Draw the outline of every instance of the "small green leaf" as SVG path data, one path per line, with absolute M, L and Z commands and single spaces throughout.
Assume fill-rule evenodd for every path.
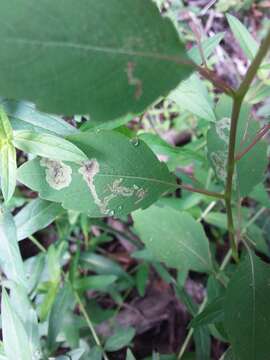
M 160 208 L 156 206 L 152 206 L 145 210 L 133 213 L 134 225 L 146 246 L 153 254 L 157 260 L 165 262 L 168 266 L 177 268 L 181 270 L 186 268 L 201 272 L 211 272 L 212 268 L 212 262 L 210 253 L 208 240 L 201 225 L 192 218 L 188 213 L 180 212 L 168 207 Z
M 29 153 L 51 159 L 67 161 L 80 163 L 87 160 L 86 155 L 78 148 L 70 142 L 62 138 L 49 134 L 45 134 L 37 133 L 25 130 L 19 131 L 14 131 L 14 138 L 13 142 L 16 147 L 24 152 Z
M 254 254 L 249 251 L 247 257 L 242 261 L 234 274 L 228 286 L 224 302 L 225 320 L 225 327 L 232 346 L 233 352 L 237 360 L 249 360 L 268 359 L 269 355 L 269 347 L 270 335 L 269 330 L 270 314 L 269 310 L 270 288 L 269 284 L 270 274 L 270 267 Z
M 164 163 L 160 163 L 144 142 L 136 138 L 130 139 L 123 135 L 112 131 L 101 131 L 97 133 L 85 133 L 67 138 L 87 155 L 89 160 L 83 164 L 57 162 L 50 160 L 36 158 L 20 167 L 18 171 L 18 180 L 30 188 L 39 192 L 41 198 L 61 203 L 64 208 L 86 213 L 91 217 L 118 216 L 125 215 L 138 208 L 144 208 L 150 205 L 155 201 L 165 192 L 175 189 L 175 178 L 169 174 L 167 167 Z
M 190 326 L 194 328 L 199 327 L 205 325 L 212 324 L 218 322 L 222 322 L 224 318 L 224 308 L 223 310 L 224 302 L 224 297 L 218 297 L 208 304 L 203 311 L 194 317 L 190 324 Z
M 72 292 L 71 288 L 67 282 L 63 287 L 59 289 L 54 302 L 52 306 L 51 311 L 49 316 L 48 335 L 48 348 L 51 350 L 55 349 L 57 336 L 61 330 L 62 324 L 63 326 L 63 321 L 69 306 L 71 306 L 73 295 L 72 297 Z
M 255 40 L 251 35 L 244 25 L 235 17 L 229 14 L 227 14 L 227 19 L 229 23 L 231 29 L 235 37 L 238 41 L 242 49 L 249 60 L 253 60 L 254 56 L 255 57 L 258 50 L 259 46 Z
M 80 262 L 84 268 L 86 268 L 89 270 L 94 271 L 99 274 L 106 275 L 114 275 L 118 277 L 129 277 L 127 273 L 124 270 L 118 263 L 112 260 L 107 257 L 93 253 L 94 252 L 83 252 L 80 257 Z
M 75 289 L 80 291 L 93 290 L 106 291 L 106 289 L 118 279 L 115 275 L 91 275 L 93 276 L 88 276 L 80 279 L 76 279 L 73 285 Z
M 0 138 L 1 142 L 4 140 L 11 140 L 13 136 L 13 130 L 12 128 L 8 117 L 4 110 L 0 107 Z
M 2 321 L 2 328 L 4 349 L 7 356 L 8 360 L 32 360 L 32 358 L 27 336 L 26 331 L 22 323 L 11 304 L 8 296 L 5 290 L 6 289 L 2 289 L 1 313 Z
M 201 45 L 205 58 L 208 59 L 209 57 L 222 40 L 224 37 L 225 33 L 218 33 L 213 36 L 206 39 L 202 41 Z M 202 65 L 202 60 L 200 51 L 198 47 L 199 46 L 193 46 L 188 52 L 189 57 L 198 65 Z
M 168 98 L 173 101 L 178 105 L 180 109 L 183 109 L 203 119 L 214 122 L 216 119 L 215 114 L 213 110 L 213 104 L 208 94 L 207 89 L 205 85 L 195 73 L 187 80 L 181 83 L 174 91 L 169 94 Z
M 35 132 L 42 132 L 54 134 L 60 136 L 66 136 L 71 135 L 79 131 L 61 118 L 54 115 L 43 113 L 37 110 L 33 104 L 23 101 L 19 101 L 3 99 L 4 100 L 0 100 L 0 104 L 3 108 L 5 112 L 9 117 L 11 125 L 14 130 L 27 130 Z
M 149 267 L 147 263 L 142 263 L 144 264 L 139 265 L 138 269 L 136 273 L 136 285 L 138 292 L 141 297 L 144 297 L 149 276 Z
M 105 344 L 105 350 L 108 351 L 113 352 L 118 350 L 129 345 L 130 341 L 131 342 L 135 335 L 135 329 L 131 327 L 127 327 L 129 328 L 122 328 L 117 330 L 112 336 L 108 338 Z
M 46 227 L 52 223 L 55 219 L 57 217 L 65 211 L 60 204 L 55 203 L 44 200 L 38 198 L 33 200 L 22 209 L 14 218 L 17 230 L 18 241 L 22 240 L 30 236 L 36 232 Z
M 127 352 L 126 356 L 126 360 L 136 360 L 130 349 L 128 349 Z
M 19 284 L 26 286 L 26 281 L 24 271 L 23 263 L 18 244 L 17 238 L 16 227 L 12 216 L 6 208 L 0 206 L 0 263 L 3 270 L 7 278 Z
M 1 187 L 4 199 L 7 204 L 12 197 L 14 193 L 16 185 L 16 173 L 17 169 L 16 156 L 16 151 L 14 146 L 10 143 L 7 143 L 2 146 L 0 155 L 1 157 Z
M 140 113 L 160 96 L 165 95 L 191 73 L 192 67 L 189 62 L 183 45 L 172 22 L 167 18 L 162 18 L 155 4 L 150 0 L 98 0 L 81 1 L 75 4 L 73 0 L 64 0 L 56 6 L 55 0 L 42 1 L 37 8 L 35 0 L 28 0 L 26 4 L 20 0 L 2 1 L 0 7 L 0 22 L 8 21 L 8 26 L 1 27 L 0 38 L 0 79 L 0 92 L 4 97 L 14 99 L 25 99 L 37 104 L 40 109 L 47 112 L 70 115 L 90 113 L 94 120 L 107 120 L 114 119 L 127 113 Z M 20 14 L 25 14 L 23 20 Z M 42 28 L 40 24 L 47 24 Z M 102 25 L 98 20 L 102 19 Z

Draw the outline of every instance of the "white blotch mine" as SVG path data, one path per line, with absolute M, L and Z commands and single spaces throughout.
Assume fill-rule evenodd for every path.
M 46 180 L 49 185 L 54 189 L 56 190 L 60 190 L 69 186 L 72 180 L 72 171 L 71 167 L 67 165 L 60 161 L 52 160 L 47 158 L 43 158 L 39 161 L 41 166 L 46 168 L 45 172 L 46 174 Z
M 221 140 L 222 140 L 227 144 L 229 144 L 229 135 L 230 129 L 231 119 L 227 117 L 226 117 L 216 122 L 216 130 L 217 134 Z

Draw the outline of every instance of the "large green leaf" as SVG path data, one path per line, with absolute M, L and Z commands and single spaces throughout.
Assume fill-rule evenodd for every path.
M 6 208 L 0 206 L 0 263 L 3 270 L 8 279 L 18 283 L 22 285 L 26 285 L 26 281 L 24 272 L 23 263 L 19 249 L 15 224 L 12 216 Z
M 216 110 L 217 122 L 211 126 L 207 136 L 207 141 L 208 157 L 215 171 L 217 176 L 221 181 L 225 182 L 227 175 L 227 162 L 231 113 L 232 109 L 232 100 L 224 95 L 218 103 Z M 248 195 L 257 184 L 263 180 L 264 175 L 267 165 L 267 145 L 264 141 L 260 141 L 244 156 L 236 163 L 236 174 L 234 178 L 234 190 L 238 187 L 241 195 L 243 196 Z M 239 118 L 237 131 L 236 148 L 236 154 L 239 153 L 249 146 L 259 130 L 259 125 L 251 118 L 250 111 L 250 107 L 244 103 Z
M 248 253 L 245 259 L 240 265 L 234 274 L 230 282 L 226 293 L 224 305 L 225 313 L 225 325 L 232 347 L 234 353 L 237 360 L 256 360 L 269 358 L 269 350 L 270 334 L 269 330 L 270 316 L 269 308 L 270 304 L 270 288 L 269 284 L 270 274 L 270 266 L 263 262 L 254 254 Z
M 64 208 L 87 213 L 93 217 L 100 217 L 108 215 L 118 215 L 127 214 L 136 209 L 141 207 L 145 208 L 155 201 L 162 193 L 175 188 L 174 177 L 170 175 L 165 164 L 160 163 L 149 148 L 139 139 L 130 139 L 119 133 L 111 131 L 101 131 L 97 133 L 85 133 L 67 138 L 88 156 L 89 160 L 83 164 L 57 162 L 44 159 L 37 158 L 23 165 L 18 171 L 18 179 L 27 186 L 40 193 L 41 198 L 62 203 Z
M 42 0 L 38 2 L 31 0 L 3 0 L 0 5 L 0 18 L 2 25 L 0 31 L 0 93 L 7 98 L 29 100 L 37 104 L 40 109 L 51 113 L 78 114 L 90 113 L 94 119 L 107 120 L 115 118 L 128 112 L 141 112 L 161 95 L 164 95 L 190 74 L 191 70 L 184 48 L 171 21 L 167 18 L 162 18 L 155 4 L 149 0 L 80 0 L 75 2 L 71 0 Z
M 180 269 L 190 269 L 202 272 L 208 272 L 212 270 L 212 263 L 209 248 L 208 240 L 201 225 L 197 222 L 187 213 L 177 211 L 169 207 L 162 207 L 153 206 L 143 211 L 138 211 L 133 214 L 133 218 L 135 223 L 135 228 L 138 232 L 146 246 L 159 261 L 165 262 L 168 266 Z
M 31 352 L 28 341 L 27 335 L 24 327 L 20 319 L 16 313 L 14 308 L 12 308 L 9 298 L 5 290 L 3 288 L 2 292 L 1 311 L 2 323 L 3 341 L 5 353 L 7 356 L 8 360 L 32 360 Z

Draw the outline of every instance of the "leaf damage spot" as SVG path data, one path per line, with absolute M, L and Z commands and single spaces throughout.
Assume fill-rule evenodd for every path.
M 47 158 L 43 158 L 39 161 L 41 166 L 46 168 L 45 172 L 46 174 L 46 180 L 49 185 L 54 189 L 57 190 L 61 190 L 69 186 L 72 180 L 72 171 L 71 167 L 67 165 L 60 161 L 52 160 Z
M 227 152 L 219 151 L 211 153 L 210 157 L 215 169 L 217 177 L 223 181 L 225 182 L 226 181 L 227 173 Z
M 135 76 L 134 71 L 135 73 L 136 64 L 133 62 L 128 62 L 125 71 L 127 75 L 128 80 L 128 84 L 136 87 L 135 95 L 135 99 L 138 100 L 141 98 L 143 91 L 142 92 L 143 86 L 142 81 L 138 78 Z
M 227 144 L 229 144 L 229 137 L 230 131 L 231 119 L 227 117 L 226 117 L 219 120 L 216 123 L 216 130 L 217 134 L 221 140 L 222 140 Z
M 211 153 L 210 157 L 214 167 L 216 174 L 219 179 L 225 183 L 227 178 L 227 163 L 228 153 L 229 152 L 220 150 L 212 153 Z M 233 179 L 233 185 L 235 188 L 236 184 L 237 174 L 235 173 L 234 172 Z
M 99 162 L 95 159 L 91 159 L 93 160 L 86 161 L 83 165 L 79 170 L 79 173 L 82 175 L 88 186 L 94 199 L 95 204 L 101 209 L 102 207 L 102 203 L 98 196 L 94 182 L 94 180 L 95 176 L 99 173 L 100 169 Z
M 112 184 L 108 184 L 107 188 L 105 192 L 110 194 L 108 194 L 102 198 L 98 195 L 94 181 L 95 176 L 100 172 L 100 167 L 98 161 L 95 159 L 91 159 L 83 164 L 83 166 L 79 169 L 79 173 L 82 175 L 88 186 L 94 199 L 95 204 L 97 205 L 101 213 L 105 215 L 111 214 L 112 210 L 109 205 L 112 200 L 119 197 L 129 197 L 136 196 L 135 204 L 139 203 L 144 199 L 147 194 L 147 190 L 141 188 L 136 185 L 129 187 L 123 185 L 123 178 L 115 179 Z

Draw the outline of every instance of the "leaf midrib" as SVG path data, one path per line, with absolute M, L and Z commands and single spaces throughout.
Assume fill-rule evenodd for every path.
M 1 39 L 1 42 L 11 43 L 16 44 L 34 46 L 38 47 L 67 48 L 82 50 L 86 52 L 97 52 L 125 56 L 134 56 L 159 60 L 164 61 L 173 62 L 177 64 L 186 65 L 187 67 L 191 67 L 192 63 L 190 60 L 181 58 L 180 56 L 172 56 L 164 54 L 158 53 L 138 51 L 121 48 L 115 48 L 103 46 L 99 46 L 88 44 L 70 42 L 56 41 L 42 41 L 33 39 L 19 38 L 7 38 Z

